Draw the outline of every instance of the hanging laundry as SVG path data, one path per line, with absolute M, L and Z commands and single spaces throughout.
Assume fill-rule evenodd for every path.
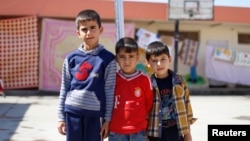
M 199 48 L 199 44 L 200 45 L 198 41 L 191 40 L 189 39 L 185 39 L 182 43 L 182 45 L 179 53 L 179 57 L 183 64 L 190 66 L 194 66 L 197 65 L 197 57 Z
M 7 89 L 30 88 L 38 87 L 39 83 L 38 84 L 39 68 L 38 70 L 39 62 L 39 45 L 38 26 L 38 22 L 37 24 L 38 18 L 35 16 L 30 16 L 26 17 L 0 20 L 0 45 L 1 43 L 0 52 L 0 58 L 1 62 L 0 69 L 0 78 L 4 80 L 5 88 Z

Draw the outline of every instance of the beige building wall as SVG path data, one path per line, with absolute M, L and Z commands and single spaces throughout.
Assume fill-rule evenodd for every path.
M 195 31 L 199 32 L 200 43 L 200 47 L 198 55 L 198 59 L 197 74 L 204 77 L 206 79 L 207 79 L 205 75 L 205 62 L 206 50 L 205 52 L 207 42 L 210 40 L 224 41 L 228 41 L 228 48 L 232 49 L 237 51 L 250 52 L 250 45 L 238 44 L 238 33 L 245 33 L 250 34 L 250 30 L 249 25 L 224 24 L 219 23 L 219 24 L 214 23 L 207 21 L 209 22 L 180 21 L 179 22 L 179 31 Z M 169 22 L 156 22 L 152 23 L 146 22 L 135 22 L 136 29 L 137 28 L 143 28 L 152 32 L 158 33 L 156 32 L 159 30 L 163 30 L 174 31 L 175 29 L 175 24 L 174 20 Z M 181 74 L 188 74 L 190 71 L 188 66 L 181 64 L 180 60 L 178 60 L 178 72 Z M 173 59 L 171 68 L 173 69 L 174 61 L 174 55 L 172 59 Z M 174 51 L 174 47 L 172 47 L 172 51 Z M 179 43 L 180 47 L 181 43 Z

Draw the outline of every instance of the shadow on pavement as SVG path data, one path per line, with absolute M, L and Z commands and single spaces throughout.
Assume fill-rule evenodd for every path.
M 25 120 L 24 117 L 24 116 L 26 112 L 30 106 L 30 104 L 26 104 L 10 103 L 0 103 L 0 137 L 2 141 L 9 141 L 12 135 L 17 134 L 16 130 L 20 123 L 21 122 Z M 26 128 L 30 128 L 28 127 L 23 127 Z

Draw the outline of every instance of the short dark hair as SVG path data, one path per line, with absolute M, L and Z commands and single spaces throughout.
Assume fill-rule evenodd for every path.
M 77 29 L 79 29 L 79 26 L 81 22 L 90 21 L 96 21 L 99 27 L 101 27 L 101 19 L 99 14 L 95 10 L 89 9 L 84 10 L 80 11 L 76 17 L 75 22 Z
M 159 41 L 155 41 L 151 43 L 147 46 L 147 47 L 145 55 L 146 55 L 146 59 L 149 60 L 151 55 L 160 56 L 158 55 L 164 54 L 168 55 L 170 57 L 169 49 L 168 46 L 163 43 Z
M 124 37 L 120 39 L 119 40 L 116 44 L 115 48 L 115 52 L 118 53 L 121 51 L 119 50 L 125 50 L 126 53 L 130 53 L 136 51 L 137 53 L 139 49 L 138 46 L 137 42 L 135 41 L 136 40 L 130 37 Z

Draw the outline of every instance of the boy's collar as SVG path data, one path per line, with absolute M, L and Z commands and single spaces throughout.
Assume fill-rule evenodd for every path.
M 99 44 L 98 45 L 97 47 L 90 50 L 85 50 L 83 46 L 83 45 L 82 43 L 79 47 L 80 50 L 88 54 L 92 54 L 95 55 L 99 53 L 101 49 L 102 50 L 104 48 L 103 45 Z

